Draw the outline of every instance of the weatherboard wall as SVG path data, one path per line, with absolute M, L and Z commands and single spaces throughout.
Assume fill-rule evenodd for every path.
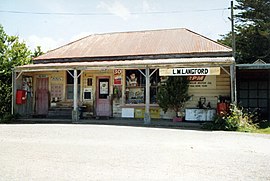
M 218 100 L 218 97 L 221 96 L 229 97 L 230 95 L 230 77 L 225 71 L 221 69 L 221 71 L 220 75 L 214 75 L 215 77 L 216 83 L 215 88 L 205 89 L 201 88 L 195 89 L 189 89 L 189 95 L 192 95 L 192 98 L 187 102 L 186 107 L 193 108 L 197 106 L 199 101 L 200 97 L 205 97 L 206 99 L 206 103 L 210 102 L 210 104 L 212 108 L 216 108 Z

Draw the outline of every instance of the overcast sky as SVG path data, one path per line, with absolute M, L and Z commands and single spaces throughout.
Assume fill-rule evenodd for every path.
M 17 35 L 32 49 L 40 44 L 43 51 L 47 51 L 88 35 L 93 34 L 109 32 L 116 32 L 159 29 L 180 28 L 187 28 L 212 39 L 217 40 L 223 34 L 229 32 L 231 28 L 229 19 L 230 13 L 229 7 L 230 5 L 230 0 L 132 0 L 40 0 L 0 0 L 0 22 L 8 35 Z

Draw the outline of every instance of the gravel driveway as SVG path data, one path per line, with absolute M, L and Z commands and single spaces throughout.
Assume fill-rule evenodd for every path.
M 270 135 L 264 135 L 244 133 L 228 132 L 220 132 L 198 131 L 174 129 L 150 128 L 118 126 L 94 125 L 36 124 L 30 125 L 0 125 L 0 180 L 120 180 L 238 180 L 270 180 Z

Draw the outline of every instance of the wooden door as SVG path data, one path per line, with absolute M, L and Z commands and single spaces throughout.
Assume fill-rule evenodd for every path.
M 97 87 L 96 87 L 97 92 L 96 99 L 96 115 L 99 116 L 111 116 L 111 106 L 110 89 L 110 77 L 98 77 L 97 80 Z
M 36 114 L 39 115 L 47 115 L 48 113 L 49 97 L 48 82 L 48 78 L 37 78 L 36 96 Z

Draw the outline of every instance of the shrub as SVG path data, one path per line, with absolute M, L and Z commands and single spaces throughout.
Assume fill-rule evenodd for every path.
M 168 77 L 168 78 L 165 83 L 160 85 L 159 90 L 157 96 L 158 103 L 160 108 L 166 113 L 169 109 L 174 110 L 176 114 L 176 116 L 178 116 L 178 112 L 181 112 L 185 104 L 185 102 L 189 100 L 190 96 L 188 95 L 189 81 L 187 77 L 185 76 L 176 76 L 174 77 Z
M 4 113 L 3 117 L 1 118 L 0 119 L 0 123 L 10 123 L 15 121 L 19 116 L 20 115 L 13 115 L 9 113 Z
M 259 127 L 262 128 L 269 128 L 270 126 L 270 121 L 268 120 L 263 120 L 259 122 Z
M 226 114 L 222 115 L 217 115 L 213 120 L 213 122 L 204 124 L 203 128 L 207 129 L 216 130 L 235 131 L 249 131 L 247 132 L 254 130 L 258 128 L 258 126 L 255 122 L 259 121 L 258 120 L 257 114 L 249 112 L 245 110 L 241 107 L 239 107 L 234 104 L 233 103 L 230 107 L 230 112 Z

